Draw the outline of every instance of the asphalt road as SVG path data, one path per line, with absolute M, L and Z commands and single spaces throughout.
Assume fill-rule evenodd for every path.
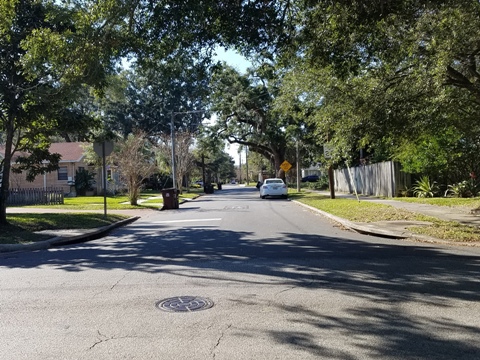
M 480 248 L 446 247 L 366 236 L 342 230 L 326 219 L 290 201 L 281 199 L 259 199 L 257 190 L 225 185 L 223 190 L 182 205 L 180 210 L 155 212 L 96 241 L 40 251 L 0 255 L 0 359 L 96 359 L 375 359 L 480 359 Z M 170 310 L 169 303 L 160 300 L 192 296 L 214 303 L 212 308 L 191 312 L 172 312 L 159 309 L 157 303 Z

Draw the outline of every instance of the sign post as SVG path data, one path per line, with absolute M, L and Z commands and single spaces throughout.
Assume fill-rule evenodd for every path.
M 292 166 L 286 159 L 280 166 L 280 167 L 285 173 L 286 175 L 287 171 L 289 171 L 292 167 Z M 286 176 L 285 178 L 285 184 L 286 182 Z
M 107 179 L 106 170 L 106 156 L 108 156 L 112 153 L 113 149 L 113 142 L 106 142 L 104 141 L 100 143 L 94 143 L 93 145 L 95 153 L 102 158 L 103 172 L 103 182 L 104 204 L 104 217 L 108 216 L 107 215 L 107 210 L 106 187 L 106 177 Z

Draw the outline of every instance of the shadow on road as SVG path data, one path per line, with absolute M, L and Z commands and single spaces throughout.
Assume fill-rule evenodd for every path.
M 28 254 L 14 254 L 0 257 L 2 267 L 19 268 L 35 268 L 47 264 L 63 271 L 78 272 L 88 269 L 121 269 L 153 273 L 166 273 L 183 276 L 212 279 L 227 283 L 278 284 L 285 292 L 292 288 L 323 289 L 350 296 L 353 303 L 343 316 L 329 315 L 329 308 L 312 309 L 302 305 L 290 306 L 268 303 L 279 311 L 291 314 L 291 323 L 300 322 L 305 325 L 339 332 L 352 338 L 374 336 L 381 338 L 381 342 L 371 343 L 369 351 L 374 358 L 417 358 L 429 353 L 433 359 L 476 358 L 480 352 L 479 344 L 453 336 L 449 339 L 439 338 L 437 332 L 456 334 L 460 332 L 468 338 L 479 337 L 480 326 L 465 327 L 446 317 L 431 318 L 407 316 L 401 308 L 411 306 L 434 306 L 440 309 L 453 307 L 452 301 L 462 300 L 465 304 L 465 311 L 469 311 L 467 303 L 480 301 L 480 257 L 447 254 L 437 247 L 404 246 L 400 244 L 382 245 L 339 238 L 290 232 L 281 234 L 277 238 L 255 239 L 252 233 L 227 231 L 207 226 L 191 227 L 172 230 L 159 224 L 134 223 L 113 233 L 101 242 L 87 243 Z M 333 359 L 349 359 L 353 355 L 342 352 L 341 348 L 325 348 L 307 332 L 289 331 L 276 331 L 272 329 L 267 334 L 280 344 L 291 344 L 317 355 Z M 378 307 L 356 306 L 354 298 L 367 299 L 378 303 Z M 231 300 L 248 305 L 248 298 Z M 245 334 L 245 336 L 265 336 L 265 334 Z M 216 271 L 222 271 L 222 276 L 215 277 Z M 423 345 L 412 347 L 412 342 Z M 262 300 L 255 299 L 255 306 Z M 240 190 L 240 197 L 246 193 Z

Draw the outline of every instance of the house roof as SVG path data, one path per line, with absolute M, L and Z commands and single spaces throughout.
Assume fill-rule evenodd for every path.
M 80 142 L 66 142 L 64 143 L 52 143 L 49 149 L 51 153 L 57 153 L 61 155 L 61 159 L 60 162 L 78 162 L 83 159 L 85 150 L 84 151 L 83 145 L 86 143 Z
M 66 142 L 62 143 L 52 143 L 49 149 L 50 153 L 57 153 L 61 155 L 60 162 L 78 162 L 82 160 L 84 156 L 84 151 L 83 146 L 87 143 L 81 142 Z M 5 148 L 2 144 L 0 147 L 0 155 L 3 159 L 4 156 Z

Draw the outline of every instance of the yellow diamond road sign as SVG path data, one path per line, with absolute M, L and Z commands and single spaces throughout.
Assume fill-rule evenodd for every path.
M 292 165 L 287 161 L 285 160 L 280 166 L 280 168 L 286 172 L 291 169 Z

